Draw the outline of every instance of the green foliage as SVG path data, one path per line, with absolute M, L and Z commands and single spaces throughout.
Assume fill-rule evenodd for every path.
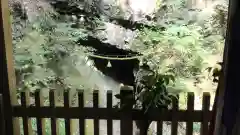
M 177 89 L 186 90 L 185 79 L 199 79 L 202 75 L 203 70 L 209 66 L 207 60 L 209 56 L 222 53 L 224 40 L 223 30 L 219 30 L 219 27 L 226 26 L 226 9 L 224 5 L 217 5 L 214 13 L 211 18 L 202 25 L 195 20 L 186 20 L 182 17 L 183 13 L 186 9 L 186 4 L 184 0 L 176 1 L 158 1 L 159 9 L 153 16 L 157 17 L 157 21 L 150 23 L 156 26 L 143 28 L 136 30 L 137 36 L 129 46 L 131 50 L 142 53 L 144 57 L 140 59 L 141 63 L 147 63 L 152 71 L 159 75 L 172 74 L 176 80 L 167 84 L 156 81 L 150 85 L 153 87 L 147 88 L 149 95 L 145 95 L 146 98 L 152 95 L 157 95 L 153 99 L 158 98 L 157 92 L 161 94 L 164 88 L 168 91 L 174 92 Z M 90 13 L 93 12 L 93 15 L 89 16 L 86 15 L 83 23 L 78 22 L 78 20 L 59 19 L 62 17 L 55 12 L 43 12 L 37 17 L 35 21 L 31 22 L 23 20 L 19 17 L 14 16 L 13 22 L 13 30 L 15 65 L 17 76 L 17 82 L 19 90 L 33 90 L 45 88 L 49 89 L 58 86 L 65 89 L 72 85 L 65 81 L 65 75 L 62 66 L 69 57 L 80 52 L 89 51 L 88 48 L 84 47 L 77 43 L 78 39 L 83 39 L 89 35 L 97 36 L 98 28 L 103 25 L 104 21 L 98 15 L 103 16 L 105 15 L 100 9 L 96 2 L 92 4 L 86 4 L 86 11 Z M 115 7 L 110 11 L 118 11 L 120 9 Z M 73 27 L 76 23 L 79 26 Z M 147 98 L 145 102 L 150 102 Z M 158 103 L 162 101 L 155 100 Z
M 186 20 L 177 18 L 173 18 L 162 20 L 165 29 L 159 29 L 155 30 L 153 29 L 145 28 L 141 31 L 138 31 L 137 37 L 131 45 L 131 49 L 140 52 L 145 56 L 141 58 L 141 63 L 147 63 L 152 69 L 160 74 L 169 73 L 173 74 L 176 78 L 176 83 L 172 85 L 174 85 L 183 79 L 191 78 L 196 79 L 201 76 L 204 69 L 211 65 L 209 65 L 208 57 L 214 55 L 223 53 L 224 38 L 223 36 L 224 30 L 218 28 L 222 26 L 226 27 L 226 10 L 221 5 L 217 5 L 215 11 L 210 20 L 205 22 L 203 26 L 198 23 L 197 21 L 189 23 L 189 20 Z M 172 9 L 172 14 L 178 14 L 184 10 L 185 4 L 180 2 L 180 3 L 175 5 L 173 4 L 168 5 L 168 9 L 166 13 L 170 12 L 169 9 Z M 225 19 L 221 22 L 220 20 L 222 16 Z M 184 85 L 183 82 L 178 84 Z M 156 27 L 160 27 L 157 24 Z
M 84 39 L 87 35 L 86 29 L 80 29 L 72 28 L 69 22 L 62 22 L 53 18 L 59 15 L 55 13 L 43 13 L 38 16 L 34 22 L 28 23 L 26 28 L 21 28 L 24 33 L 22 37 L 17 40 L 13 40 L 17 43 L 14 46 L 15 67 L 17 78 L 18 90 L 29 90 L 34 91 L 37 89 L 48 88 L 48 89 L 56 87 L 55 85 L 61 85 L 61 87 L 69 87 L 70 84 L 65 84 L 64 79 L 63 72 L 60 65 L 64 60 L 67 57 L 79 50 L 84 51 L 87 49 L 83 48 L 76 43 L 79 38 Z M 13 27 L 17 27 L 14 24 Z
M 170 83 L 175 81 L 175 79 L 173 75 L 167 74 L 159 74 L 150 70 L 147 68 L 142 67 L 137 72 L 135 76 L 136 78 L 135 82 L 136 86 L 134 94 L 133 104 L 134 108 L 141 109 L 142 109 L 146 114 L 149 109 L 156 109 L 156 108 L 160 109 L 164 108 L 168 108 L 171 102 L 171 97 L 174 95 L 169 94 L 168 90 L 167 92 L 167 87 Z M 119 94 L 118 94 L 114 96 L 118 99 L 125 99 L 130 101 L 126 102 L 130 104 L 130 102 L 132 95 L 127 96 L 123 97 Z M 117 107 L 121 103 L 119 102 L 115 107 Z M 127 105 L 123 105 L 123 107 L 125 106 Z
M 222 55 L 223 49 L 227 18 L 227 4 L 220 4 L 215 6 L 215 11 L 210 18 L 186 19 L 190 11 L 187 10 L 185 0 L 158 0 L 158 10 L 150 17 L 154 18 L 146 23 L 153 25 L 153 27 L 146 27 L 136 30 L 137 35 L 133 42 L 129 45 L 129 49 L 143 54 L 140 58 L 140 68 L 143 64 L 147 64 L 151 68 L 136 71 L 135 75 L 135 79 L 136 90 L 134 94 L 134 107 L 139 108 L 146 112 L 150 109 L 155 108 L 165 108 L 169 107 L 172 97 L 177 93 L 188 90 L 186 84 L 186 80 L 190 80 L 199 83 L 203 77 L 203 71 L 217 61 L 208 61 L 209 57 L 213 55 Z M 109 17 L 122 18 L 123 14 L 119 7 L 115 6 L 107 6 L 108 10 L 102 10 L 97 0 L 92 3 L 85 3 L 84 8 L 88 14 L 84 14 L 83 22 L 78 20 L 79 14 L 75 13 L 65 18 L 61 15 L 55 12 L 43 12 L 33 21 L 24 20 L 23 17 L 13 13 L 11 20 L 12 24 L 15 65 L 18 91 L 29 90 L 33 92 L 39 89 L 49 89 L 53 88 L 63 90 L 71 88 L 75 76 L 82 76 L 74 72 L 74 68 L 70 67 L 72 74 L 65 73 L 64 65 L 72 66 L 70 63 L 75 60 L 73 56 L 82 56 L 84 52 L 89 51 L 89 48 L 84 47 L 78 43 L 79 39 L 84 39 L 89 35 L 96 37 L 103 28 L 104 23 L 108 21 Z M 69 3 L 78 8 L 80 2 L 74 1 Z M 196 10 L 191 12 L 200 15 L 200 11 Z M 77 88 L 81 87 L 81 82 L 77 82 Z M 200 127 L 194 124 L 195 131 Z M 123 97 L 116 95 L 118 99 L 127 97 Z M 61 128 L 65 123 L 61 120 Z M 215 74 L 213 68 L 208 68 Z M 71 81 L 65 81 L 72 77 Z M 59 132 L 64 133 L 63 128 Z M 47 129 L 47 135 L 51 130 Z M 48 120 L 47 127 L 50 127 Z M 93 124 L 89 124 L 91 128 Z
M 141 102 L 144 109 L 146 109 L 145 112 L 149 111 L 148 110 L 148 109 L 155 108 L 160 108 L 158 109 L 166 108 L 170 105 L 171 101 L 171 97 L 168 92 L 167 89 L 167 85 L 169 85 L 170 81 L 174 81 L 174 77 L 171 75 L 158 75 L 157 74 L 156 79 L 155 83 L 148 89 L 145 89 L 145 91 L 141 91 L 139 99 Z
M 199 27 L 195 26 L 188 26 L 190 27 L 183 26 L 171 25 L 164 31 L 153 31 L 146 29 L 139 33 L 137 40 L 141 40 L 137 42 L 140 43 L 140 42 L 145 43 L 136 47 L 140 53 L 142 50 L 146 50 L 142 52 L 146 57 L 142 61 L 146 60 L 151 67 L 161 73 L 168 71 L 163 67 L 169 67 L 173 69 L 175 74 L 189 76 L 196 72 L 193 67 L 199 66 L 207 52 L 205 50 L 201 45 L 202 37 L 198 32 Z M 167 66 L 166 59 L 174 60 L 173 64 L 171 62 Z M 182 64 L 186 62 L 190 64 L 184 67 L 184 70 Z M 186 72 L 182 72 L 178 70 L 179 68 Z M 192 55 L 196 53 L 198 55 Z

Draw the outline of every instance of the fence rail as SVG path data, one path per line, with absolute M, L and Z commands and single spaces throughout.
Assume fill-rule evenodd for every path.
M 133 121 L 138 120 L 148 120 L 157 121 L 157 125 L 158 135 L 162 135 L 162 127 L 163 121 L 171 121 L 171 135 L 177 135 L 178 127 L 178 122 L 186 122 L 186 135 L 193 135 L 193 122 L 201 122 L 201 135 L 206 135 L 208 132 L 208 124 L 210 121 L 212 113 L 209 109 L 210 105 L 210 93 L 203 93 L 203 99 L 202 103 L 203 109 L 201 110 L 194 110 L 194 93 L 188 93 L 187 110 L 179 110 L 178 105 L 178 99 L 174 98 L 172 102 L 172 110 L 161 109 L 150 110 L 146 113 L 136 109 L 132 109 L 131 107 L 124 109 L 117 108 L 113 108 L 112 101 L 113 93 L 110 91 L 107 92 L 107 108 L 99 108 L 99 95 L 98 91 L 93 91 L 93 107 L 84 107 L 84 95 L 83 91 L 78 91 L 78 107 L 71 107 L 69 100 L 69 91 L 64 92 L 64 106 L 60 107 L 55 105 L 55 99 L 56 99 L 54 91 L 50 91 L 49 96 L 50 106 L 43 106 L 43 102 L 41 98 L 41 93 L 37 91 L 34 95 L 35 101 L 35 106 L 29 106 L 29 92 L 21 92 L 21 105 L 12 107 L 12 117 L 23 117 L 23 125 L 24 135 L 29 135 L 32 128 L 29 119 L 32 118 L 36 118 L 37 122 L 37 131 L 39 135 L 43 135 L 45 131 L 45 126 L 43 118 L 51 118 L 51 135 L 58 135 L 58 125 L 57 118 L 65 118 L 65 129 L 66 135 L 70 135 L 72 127 L 71 119 L 79 119 L 79 135 L 85 135 L 85 119 L 94 119 L 94 135 L 99 135 L 99 120 L 103 119 L 107 120 L 107 134 L 112 135 L 113 131 L 113 120 L 120 120 L 121 135 L 132 135 L 133 131 L 132 125 Z M 126 90 L 121 90 L 121 94 L 132 94 L 132 91 Z M 130 102 L 122 100 L 121 103 L 126 102 Z M 0 106 L 0 111 L 2 107 L 4 106 Z M 19 126 L 18 124 L 13 126 Z

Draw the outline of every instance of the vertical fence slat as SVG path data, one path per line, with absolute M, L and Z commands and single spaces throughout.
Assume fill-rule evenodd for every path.
M 163 121 L 157 121 L 157 135 L 162 135 L 163 133 Z
M 187 110 L 188 116 L 189 116 L 187 121 L 186 124 L 186 135 L 193 135 L 193 122 L 191 113 L 192 114 L 194 110 L 194 94 L 193 92 L 189 92 L 187 98 Z
M 51 119 L 51 135 L 58 135 L 58 128 L 57 119 L 54 115 Z M 49 96 L 50 95 L 49 97 L 51 98 L 49 98 L 50 102 L 50 106 L 53 110 L 56 106 L 55 103 L 55 97 L 56 99 L 54 90 L 50 90 Z
M 113 133 L 113 120 L 111 119 L 107 119 L 107 135 L 112 135 Z M 110 91 L 107 91 L 107 107 L 108 109 L 112 109 L 112 91 L 108 90 Z
M 83 90 L 79 90 L 78 95 L 78 105 L 80 109 L 84 107 L 84 91 Z M 84 118 L 80 118 L 79 121 L 79 131 L 80 129 L 79 134 L 81 135 L 85 135 L 85 119 Z
M 172 113 L 171 128 L 171 135 L 177 135 L 178 129 L 178 122 L 176 118 L 176 113 L 175 113 L 179 108 L 179 100 L 178 102 L 179 97 L 177 94 L 177 97 L 172 97 Z
M 207 116 L 209 111 L 210 105 L 210 93 L 205 92 L 203 93 L 202 108 L 203 116 L 201 124 L 201 135 L 207 135 L 208 133 L 208 125 L 209 119 L 206 119 L 209 117 Z
M 32 126 L 31 119 L 26 116 L 22 117 L 23 119 L 23 125 L 24 135 L 31 135 L 32 133 Z M 25 108 L 27 108 L 29 106 L 30 102 L 29 100 L 30 100 L 29 92 L 21 92 L 21 105 Z
M 69 91 L 67 90 L 65 91 L 64 92 L 64 108 L 68 109 L 70 106 L 70 105 L 69 102 L 70 104 L 69 99 Z M 65 133 L 66 135 L 70 135 L 71 134 L 71 130 L 69 129 L 71 129 L 70 125 L 71 127 L 70 120 L 69 118 L 65 118 Z
M 22 117 L 23 125 L 23 129 L 24 135 L 29 135 L 28 130 L 28 121 L 27 123 L 28 119 L 27 117 Z M 21 106 L 26 107 L 26 97 L 25 92 L 21 92 Z
M 4 103 L 3 105 L 3 98 L 1 93 L 0 95 L 0 124 L 1 124 L 0 128 L 0 132 L 2 135 L 6 135 L 5 130 L 5 125 L 4 112 L 4 105 L 3 107 Z
M 45 119 L 43 118 L 38 117 L 36 118 L 37 122 L 37 129 L 38 135 L 45 135 L 46 134 L 45 131 L 46 130 L 45 125 Z M 43 103 L 42 96 L 42 92 L 39 90 L 38 89 L 35 93 L 35 103 L 37 108 L 39 108 L 44 105 Z
M 121 89 L 120 94 L 122 98 L 121 99 L 121 106 L 122 116 L 123 116 L 120 122 L 120 135 L 132 135 L 133 131 L 133 125 L 132 116 L 131 112 L 133 104 L 133 91 L 131 90 L 127 90 Z
M 99 91 L 98 90 L 94 90 L 93 95 L 93 108 L 98 108 L 99 102 Z M 100 129 L 99 124 L 99 119 L 94 119 L 94 135 L 99 135 L 99 127 Z

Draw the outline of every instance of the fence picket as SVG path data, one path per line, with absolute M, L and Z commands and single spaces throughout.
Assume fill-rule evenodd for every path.
M 99 91 L 98 90 L 94 90 L 93 95 L 93 108 L 98 108 L 99 102 Z M 94 135 L 99 135 L 99 127 L 100 129 L 99 124 L 99 120 L 100 119 L 96 118 L 94 120 Z
M 82 109 L 84 106 L 84 91 L 83 90 L 79 90 L 78 93 L 78 103 L 79 109 Z M 80 119 L 79 117 L 79 134 L 81 135 L 85 135 L 85 119 L 81 117 Z
M 113 120 L 111 119 L 107 119 L 107 135 L 112 135 L 113 133 Z M 108 109 L 112 109 L 112 91 L 107 91 L 107 107 Z
M 45 123 L 45 119 L 40 117 L 38 117 L 36 118 L 37 122 L 37 129 L 38 135 L 46 135 L 45 130 L 46 132 Z M 44 103 L 42 99 L 42 92 L 39 90 L 38 89 L 35 93 L 35 103 L 37 108 L 39 108 L 44 105 L 42 104 Z
M 194 94 L 193 92 L 189 92 L 187 98 L 187 108 L 188 116 L 189 116 L 187 121 L 186 124 L 186 135 L 193 135 L 193 124 L 192 115 L 191 115 L 194 110 Z
M 208 129 L 209 123 L 208 125 L 209 120 L 207 119 L 208 115 L 207 117 L 209 111 L 210 105 L 210 93 L 204 92 L 203 94 L 202 107 L 202 111 L 203 115 L 201 125 L 201 135 L 207 135 L 208 133 Z
M 24 116 L 22 117 L 23 119 L 23 127 L 24 135 L 31 135 L 33 133 L 32 130 L 32 125 L 31 120 L 28 116 Z M 21 92 L 21 105 L 26 108 L 30 105 L 30 100 L 29 102 L 30 98 L 29 93 L 28 91 L 24 92 Z
M 65 134 L 67 135 L 71 135 L 71 126 L 72 126 L 69 118 L 65 118 Z M 69 95 L 69 91 L 67 90 L 65 91 L 64 92 L 64 108 L 66 108 L 66 109 L 70 107 Z
M 176 113 L 179 109 L 179 100 L 178 102 L 179 96 L 176 97 L 172 97 L 172 113 L 171 128 L 171 135 L 177 135 L 178 129 L 178 122 L 177 118 Z
M 125 90 L 123 88 L 120 92 L 121 98 L 122 96 L 121 100 L 121 104 L 122 118 L 120 122 L 120 130 L 121 128 L 120 134 L 123 135 L 132 135 L 133 131 L 133 127 L 132 112 L 131 113 L 133 102 L 133 91 L 131 90 Z
M 163 121 L 157 121 L 157 135 L 162 135 L 163 134 L 163 130 L 162 132 L 163 128 Z
M 57 116 L 52 116 L 51 119 L 51 135 L 59 135 L 58 132 L 59 131 L 58 128 L 59 127 L 57 118 L 55 117 Z M 53 109 L 53 111 L 56 106 L 55 105 L 55 101 L 56 99 L 54 90 L 52 90 L 54 89 L 50 90 L 49 97 L 51 110 L 52 109 Z M 54 112 L 55 114 L 57 113 L 55 112 Z

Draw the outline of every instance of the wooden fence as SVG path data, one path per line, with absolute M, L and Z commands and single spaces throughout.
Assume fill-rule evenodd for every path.
M 178 103 L 178 99 L 173 98 L 172 106 L 172 110 L 151 110 L 147 113 L 143 113 L 142 111 L 134 109 L 130 107 L 125 109 L 113 108 L 112 101 L 112 91 L 107 92 L 107 108 L 99 108 L 99 95 L 98 91 L 93 91 L 93 107 L 84 107 L 84 95 L 83 91 L 78 91 L 78 107 L 71 107 L 69 100 L 69 91 L 64 92 L 64 106 L 60 107 L 55 105 L 56 96 L 54 91 L 52 90 L 49 95 L 50 106 L 43 106 L 43 102 L 41 98 L 42 97 L 40 92 L 36 92 L 34 95 L 35 101 L 35 106 L 29 106 L 28 92 L 21 92 L 21 105 L 12 107 L 12 117 L 21 117 L 23 121 L 23 127 L 24 135 L 29 135 L 31 130 L 29 118 L 36 118 L 37 128 L 38 135 L 45 135 L 45 126 L 43 118 L 51 118 L 51 135 L 58 135 L 58 124 L 56 120 L 59 118 L 65 118 L 65 134 L 68 135 L 72 134 L 71 132 L 72 126 L 71 119 L 79 119 L 79 135 L 85 135 L 85 119 L 93 119 L 94 123 L 94 135 L 99 135 L 99 120 L 101 119 L 107 120 L 107 135 L 113 135 L 113 120 L 120 120 L 120 135 L 132 135 L 133 131 L 133 120 L 152 120 L 157 122 L 157 131 L 158 135 L 162 135 L 163 121 L 171 121 L 171 135 L 177 135 L 178 127 L 178 122 L 186 122 L 186 135 L 193 135 L 193 122 L 201 122 L 201 135 L 207 135 L 208 129 L 208 125 L 211 118 L 212 113 L 209 109 L 210 105 L 210 93 L 203 93 L 203 99 L 202 103 L 203 109 L 201 110 L 194 110 L 194 93 L 188 93 L 187 110 L 179 110 Z M 0 104 L 1 120 L 3 125 L 4 115 L 3 103 L 0 95 Z M 120 94 L 128 94 L 132 95 L 132 91 L 126 90 L 121 90 Z M 2 135 L 4 135 L 4 127 L 2 127 Z M 128 102 L 123 99 L 120 103 Z M 18 124 L 13 126 L 19 126 Z

